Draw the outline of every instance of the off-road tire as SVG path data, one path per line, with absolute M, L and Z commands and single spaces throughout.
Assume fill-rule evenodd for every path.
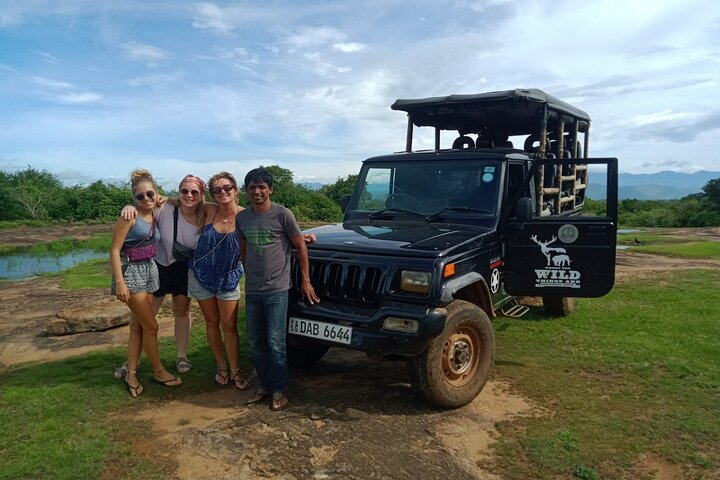
M 494 361 L 495 343 L 493 328 L 490 319 L 482 309 L 471 303 L 455 299 L 447 308 L 448 314 L 444 330 L 430 345 L 425 351 L 418 355 L 409 358 L 406 362 L 409 376 L 414 390 L 422 394 L 430 403 L 445 407 L 457 407 L 468 404 L 480 393 L 487 381 Z
M 576 299 L 572 297 L 543 297 L 543 304 L 545 312 L 551 316 L 560 317 L 564 317 L 570 315 L 575 309 Z

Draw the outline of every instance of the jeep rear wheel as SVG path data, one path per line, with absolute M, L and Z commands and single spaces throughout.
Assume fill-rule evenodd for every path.
M 575 305 L 576 301 L 575 298 L 569 297 L 543 297 L 543 304 L 545 312 L 553 316 L 562 317 L 570 315 L 575 309 Z
M 480 392 L 487 381 L 494 359 L 495 342 L 492 324 L 486 313 L 478 307 L 468 302 L 457 300 L 447 306 L 448 314 L 444 330 L 430 345 L 424 352 L 407 360 L 408 371 L 414 389 L 424 395 L 431 403 L 446 407 L 458 407 L 471 402 Z

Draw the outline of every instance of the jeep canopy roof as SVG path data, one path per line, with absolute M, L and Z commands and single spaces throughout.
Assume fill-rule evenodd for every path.
M 461 134 L 489 132 L 507 135 L 528 135 L 538 132 L 538 126 L 543 123 L 543 117 L 547 120 L 545 127 L 548 131 L 557 131 L 561 120 L 564 121 L 563 130 L 569 133 L 577 121 L 578 132 L 586 133 L 591 120 L 587 113 L 538 89 L 516 89 L 512 90 L 465 95 L 455 95 L 417 99 L 399 99 L 390 107 L 394 110 L 400 110 L 408 113 L 410 122 L 416 126 L 430 126 L 440 130 L 458 130 Z

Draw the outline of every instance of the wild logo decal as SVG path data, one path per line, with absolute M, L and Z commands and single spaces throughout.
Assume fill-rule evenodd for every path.
M 535 287 L 540 288 L 550 288 L 554 287 L 571 288 L 581 288 L 580 276 L 580 272 L 571 268 L 572 261 L 565 248 L 549 246 L 558 239 L 555 235 L 548 241 L 539 241 L 535 234 L 531 238 L 540 248 L 541 252 L 546 258 L 546 267 L 541 269 L 535 269 L 536 277 Z

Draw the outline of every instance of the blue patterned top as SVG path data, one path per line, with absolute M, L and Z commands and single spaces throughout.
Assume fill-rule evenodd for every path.
M 240 258 L 240 246 L 234 231 L 227 234 L 218 232 L 211 223 L 204 226 L 199 238 L 190 269 L 201 285 L 212 292 L 232 291 L 237 287 L 243 274 L 243 268 Z

